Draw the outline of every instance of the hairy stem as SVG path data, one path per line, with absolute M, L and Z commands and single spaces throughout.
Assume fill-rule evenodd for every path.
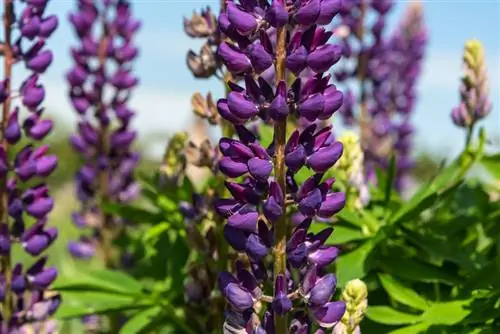
M 11 104 L 11 83 L 12 67 L 14 63 L 14 59 L 11 41 L 12 26 L 14 18 L 14 7 L 13 0 L 4 0 L 4 13 L 3 17 L 4 33 L 3 55 L 4 59 L 4 75 L 6 80 L 4 89 L 8 95 L 3 104 L 2 117 L 0 133 L 0 143 L 7 152 L 8 144 L 5 138 L 5 132 L 10 112 Z M 4 324 L 7 324 L 13 312 L 13 297 L 11 289 L 12 273 L 11 255 L 9 249 L 8 253 L 1 258 L 1 273 L 3 274 L 5 281 L 4 283 L 5 295 L 2 305 L 2 316 Z M 9 226 L 8 217 L 8 194 L 6 189 L 7 181 L 6 175 L 0 179 L 0 224 Z M 0 328 L 3 331 L 7 329 Z
M 285 154 L 286 134 L 287 122 L 286 118 L 276 121 L 274 128 L 275 151 L 274 158 L 274 172 L 276 180 L 285 195 L 286 194 L 285 171 Z M 275 245 L 273 250 L 274 254 L 274 281 L 280 274 L 285 276 L 286 268 L 286 238 L 287 232 L 286 209 L 286 203 L 283 203 L 283 214 L 276 223 L 275 228 Z M 276 87 L 283 80 L 285 80 L 286 37 L 286 26 L 277 30 L 276 63 L 275 62 L 276 72 Z M 287 318 L 276 314 L 274 318 L 275 322 L 276 333 L 287 333 Z M 274 294 L 276 297 L 277 290 Z

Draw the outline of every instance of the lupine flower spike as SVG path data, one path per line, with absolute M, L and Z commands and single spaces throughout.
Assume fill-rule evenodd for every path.
M 334 179 L 324 179 L 325 172 L 334 165 L 342 155 L 343 145 L 334 139 L 330 126 L 323 126 L 321 121 L 329 119 L 342 105 L 342 94 L 335 86 L 326 72 L 340 59 L 341 47 L 328 43 L 332 33 L 325 28 L 339 11 L 341 2 L 336 0 L 310 0 L 291 3 L 280 0 L 272 1 L 227 1 L 219 19 L 220 30 L 227 38 L 219 46 L 218 53 L 233 78 L 242 78 L 241 85 L 233 81 L 228 82 L 229 91 L 228 97 L 217 102 L 218 112 L 223 119 L 233 124 L 239 139 L 221 138 L 219 145 L 221 155 L 219 170 L 233 180 L 227 180 L 226 186 L 231 196 L 217 201 L 215 207 L 217 213 L 227 219 L 223 234 L 232 248 L 243 256 L 235 265 L 235 275 L 224 271 L 219 278 L 219 287 L 229 306 L 224 327 L 227 332 L 250 333 L 301 333 L 316 326 L 330 328 L 340 321 L 345 311 L 345 304 L 341 301 L 331 301 L 336 285 L 334 274 L 325 274 L 325 268 L 335 260 L 339 252 L 337 248 L 326 246 L 325 242 L 333 229 L 327 229 L 316 234 L 307 233 L 314 217 L 329 218 L 342 209 L 345 203 L 345 193 L 332 191 Z M 269 147 L 262 146 L 251 125 L 260 120 L 274 126 L 274 139 Z M 287 118 L 292 116 L 306 121 L 306 126 L 287 135 Z M 302 184 L 297 183 L 295 176 L 302 168 L 310 169 L 314 174 Z M 288 216 L 289 211 L 299 212 L 301 217 L 294 229 Z M 258 306 L 266 308 L 262 320 L 255 312 Z M 274 288 L 274 296 L 265 296 L 266 287 Z M 296 79 L 289 83 L 292 74 Z M 288 230 L 292 235 L 287 239 Z
M 139 53 L 133 39 L 142 23 L 133 18 L 130 3 L 126 0 L 78 0 L 76 10 L 69 15 L 69 20 L 80 43 L 70 50 L 74 65 L 67 73 L 66 77 L 69 87 L 69 99 L 79 118 L 77 130 L 70 138 L 70 143 L 75 151 L 81 155 L 84 164 L 75 175 L 76 196 L 81 203 L 81 208 L 72 214 L 72 220 L 77 227 L 85 231 L 78 241 L 71 241 L 67 247 L 74 258 L 85 260 L 97 255 L 107 267 L 118 267 L 129 260 L 128 254 L 121 254 L 112 243 L 122 233 L 125 222 L 101 211 L 100 202 L 126 203 L 136 198 L 140 191 L 139 186 L 134 177 L 134 171 L 139 163 L 140 155 L 131 149 L 137 134 L 130 126 L 135 113 L 128 105 L 133 90 L 139 81 L 132 71 L 132 65 Z M 97 321 L 92 317 L 84 319 L 91 327 Z
M 57 237 L 57 229 L 49 226 L 48 216 L 53 207 L 53 202 L 44 179 L 52 174 L 57 166 L 57 157 L 49 153 L 49 146 L 40 143 L 51 133 L 53 122 L 45 117 L 42 105 L 45 98 L 45 89 L 41 82 L 41 77 L 53 61 L 53 54 L 46 46 L 46 41 L 58 27 L 58 18 L 47 11 L 48 0 L 39 1 L 5 1 L 3 11 L 5 34 L 2 38 L 2 53 L 4 64 L 4 79 L 0 81 L 0 101 L 3 111 L 0 134 L 0 300 L 2 304 L 0 308 L 0 333 L 20 333 L 35 328 L 44 327 L 46 333 L 56 333 L 58 323 L 45 321 L 59 308 L 60 296 L 49 289 L 52 282 L 56 279 L 58 272 L 55 268 L 47 266 L 47 257 L 42 255 L 53 243 Z M 27 267 L 12 261 L 11 251 L 15 243 L 25 252 L 35 258 L 32 265 Z M 12 74 L 14 65 L 23 64 L 28 71 L 28 75 L 17 88 L 12 86 Z M 23 117 L 20 111 L 21 107 L 28 112 Z M 35 222 L 28 227 L 28 217 Z M 23 139 L 25 143 L 19 143 Z
M 463 72 L 462 81 L 460 87 L 460 104 L 452 110 L 451 116 L 453 121 L 456 126 L 467 129 L 468 134 L 466 139 L 468 144 L 475 124 L 490 113 L 492 106 L 489 96 L 488 87 L 488 80 L 484 52 L 483 46 L 479 40 L 470 40 L 465 45 L 463 59 Z

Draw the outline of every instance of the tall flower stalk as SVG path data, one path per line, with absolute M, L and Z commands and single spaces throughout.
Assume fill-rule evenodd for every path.
M 1 48 L 4 66 L 4 78 L 0 83 L 0 102 L 2 106 L 2 115 L 0 131 L 0 255 L 1 259 L 0 288 L 1 311 L 0 316 L 0 333 L 12 333 L 23 329 L 23 325 L 43 321 L 55 312 L 60 302 L 60 296 L 47 290 L 57 276 L 57 270 L 52 267 L 46 267 L 47 257 L 42 256 L 26 269 L 19 263 L 12 263 L 11 252 L 13 244 L 19 244 L 24 251 L 35 258 L 40 256 L 57 238 L 57 228 L 47 227 L 48 216 L 53 207 L 53 201 L 49 194 L 49 190 L 43 180 L 51 174 L 57 166 L 57 157 L 48 153 L 49 147 L 40 143 L 52 130 L 53 122 L 43 116 L 44 109 L 42 105 L 45 95 L 45 89 L 39 81 L 40 77 L 53 62 L 53 53 L 45 47 L 45 40 L 50 37 L 57 27 L 58 23 L 57 17 L 48 13 L 46 9 L 49 1 L 30 1 L 26 2 L 6 0 L 3 3 L 3 28 L 4 34 Z M 13 87 L 13 67 L 21 62 L 29 73 L 19 87 Z M 21 139 L 25 139 L 28 143 L 20 143 Z
M 416 86 L 427 40 L 427 32 L 424 24 L 421 5 L 417 2 L 411 3 L 394 33 L 387 36 L 386 30 L 387 18 L 393 5 L 391 0 L 375 1 L 362 0 L 357 2 L 345 3 L 341 10 L 342 21 L 335 31 L 343 38 L 343 55 L 348 59 L 354 60 L 355 66 L 351 67 L 349 62 L 334 73 L 338 79 L 345 82 L 355 81 L 359 86 L 358 96 L 350 90 L 346 95 L 342 111 L 346 124 L 360 126 L 361 142 L 365 155 L 365 166 L 367 177 L 374 182 L 374 167 L 388 168 L 393 155 L 397 155 L 396 176 L 395 185 L 397 189 L 403 190 L 408 179 L 408 175 L 414 164 L 412 155 L 414 129 L 411 123 L 411 116 L 415 106 L 416 94 Z M 354 105 L 356 98 L 359 102 L 359 111 L 355 110 Z M 374 21 L 367 20 L 373 13 L 375 17 Z
M 84 164 L 75 176 L 76 194 L 81 203 L 81 209 L 72 215 L 75 226 L 89 231 L 80 240 L 69 244 L 70 253 L 77 258 L 88 259 L 97 254 L 107 267 L 120 267 L 121 255 L 113 243 L 122 233 L 125 221 L 104 212 L 100 206 L 103 202 L 112 203 L 126 203 L 137 197 L 140 187 L 133 177 L 140 158 L 137 152 L 131 151 L 137 132 L 131 128 L 131 121 L 135 113 L 128 105 L 134 87 L 138 84 L 138 79 L 132 74 L 132 65 L 138 54 L 138 49 L 134 46 L 133 37 L 140 27 L 141 22 L 133 18 L 129 2 L 124 0 L 102 1 L 79 0 L 77 10 L 68 17 L 81 44 L 71 49 L 74 65 L 67 74 L 70 100 L 79 117 L 77 132 L 70 137 L 71 146 L 81 155 Z
M 340 320 L 345 310 L 344 302 L 329 302 L 337 283 L 334 274 L 325 274 L 325 267 L 334 261 L 339 249 L 323 245 L 334 229 L 327 229 L 317 234 L 306 233 L 314 217 L 329 218 L 345 205 L 345 193 L 332 191 L 333 179 L 324 179 L 324 174 L 342 155 L 342 144 L 334 140 L 330 126 L 323 126 L 321 121 L 329 119 L 342 103 L 342 94 L 330 81 L 330 75 L 324 75 L 340 58 L 341 47 L 327 43 L 332 33 L 320 26 L 329 24 L 341 6 L 337 0 L 312 0 L 292 3 L 281 0 L 275 0 L 270 3 L 266 1 L 227 1 L 225 9 L 219 17 L 219 28 L 229 38 L 221 43 L 218 53 L 233 78 L 241 78 L 244 86 L 229 80 L 230 91 L 226 99 L 220 99 L 217 104 L 220 116 L 234 125 L 239 139 L 225 137 L 220 140 L 219 147 L 222 156 L 218 165 L 220 171 L 233 180 L 225 181 L 230 197 L 218 200 L 215 205 L 216 212 L 228 220 L 223 229 L 226 240 L 240 256 L 234 265 L 235 275 L 224 271 L 219 277 L 219 286 L 229 305 L 224 330 L 238 330 L 250 333 L 272 333 L 301 332 L 316 327 L 332 327 Z M 264 147 L 250 128 L 258 119 L 274 127 L 273 141 L 269 147 Z M 292 115 L 310 124 L 287 135 L 287 118 Z M 303 168 L 311 170 L 312 176 L 300 184 L 296 179 L 297 172 Z M 289 214 L 297 211 L 300 218 L 295 226 L 290 223 Z M 274 286 L 274 294 L 270 296 L 263 294 L 269 286 Z M 259 319 L 258 313 L 264 313 L 263 319 Z

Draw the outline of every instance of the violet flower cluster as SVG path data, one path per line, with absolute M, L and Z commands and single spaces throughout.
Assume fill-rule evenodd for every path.
M 46 71 L 53 61 L 53 53 L 46 47 L 46 41 L 58 27 L 58 20 L 56 16 L 47 12 L 48 0 L 4 2 L 4 34 L 1 49 L 4 62 L 5 78 L 0 83 L 0 101 L 3 111 L 0 133 L 0 258 L 1 262 L 0 285 L 0 300 L 2 304 L 0 316 L 0 333 L 20 333 L 31 323 L 44 321 L 55 312 L 60 303 L 60 296 L 47 290 L 57 276 L 57 269 L 47 266 L 47 256 L 38 257 L 56 240 L 57 228 L 48 226 L 48 216 L 53 207 L 53 201 L 43 180 L 52 174 L 57 166 L 57 157 L 49 153 L 49 146 L 40 143 L 49 135 L 53 127 L 53 122 L 44 117 L 42 104 L 45 98 L 45 89 L 40 81 L 40 76 Z M 13 244 L 19 244 L 24 251 L 35 258 L 34 263 L 26 269 L 19 263 L 12 263 L 11 252 Z M 28 72 L 27 76 L 18 88 L 12 86 L 12 72 L 14 65 L 22 63 Z M 21 107 L 25 116 L 21 115 Z M 16 6 L 23 6 L 20 10 Z
M 134 171 L 139 161 L 139 154 L 131 149 L 136 137 L 136 131 L 131 128 L 131 122 L 135 112 L 128 106 L 133 88 L 137 86 L 139 80 L 132 72 L 132 65 L 139 53 L 132 40 L 142 24 L 133 17 L 129 2 L 124 0 L 105 0 L 101 1 L 79 0 L 77 10 L 68 17 L 80 43 L 70 51 L 75 65 L 68 72 L 66 77 L 69 84 L 69 95 L 71 102 L 79 117 L 77 133 L 71 135 L 70 142 L 75 151 L 81 155 L 84 163 L 75 176 L 76 195 L 82 204 L 81 209 L 73 214 L 73 221 L 77 227 L 91 231 L 78 240 L 69 244 L 69 249 L 72 255 L 81 259 L 89 259 L 99 252 L 107 266 L 118 266 L 116 255 L 113 251 L 113 241 L 119 234 L 123 223 L 120 219 L 101 212 L 99 206 L 102 201 L 117 203 L 127 203 L 139 194 L 139 186 L 134 177 Z
M 387 45 L 389 58 L 387 58 L 387 68 L 390 69 L 388 79 L 374 92 L 377 109 L 381 110 L 385 106 L 389 105 L 390 133 L 392 140 L 392 150 L 397 155 L 396 166 L 396 188 L 403 191 L 410 182 L 409 175 L 415 164 L 414 158 L 412 157 L 414 136 L 415 131 L 411 119 L 415 106 L 417 95 L 417 85 L 421 70 L 424 53 L 428 38 L 427 30 L 424 24 L 421 3 L 415 2 L 409 5 L 398 27 L 388 40 Z M 382 163 L 383 166 L 388 166 L 390 160 L 386 158 Z M 389 98 L 385 100 L 382 96 L 388 92 Z
M 333 327 L 343 316 L 345 309 L 344 302 L 330 301 L 336 286 L 336 277 L 325 269 L 338 255 L 338 248 L 326 246 L 325 242 L 334 229 L 327 229 L 316 234 L 308 233 L 308 229 L 314 217 L 329 218 L 344 207 L 346 195 L 332 190 L 334 179 L 323 179 L 324 174 L 341 157 L 343 148 L 340 142 L 335 141 L 330 127 L 320 127 L 315 121 L 329 119 L 342 103 L 342 94 L 330 81 L 330 75 L 325 74 L 340 58 L 341 48 L 328 42 L 333 33 L 320 26 L 329 24 L 339 9 L 340 1 L 330 0 L 286 1 L 282 0 L 264 1 L 227 1 L 226 8 L 219 17 L 219 28 L 230 39 L 221 43 L 218 54 L 233 76 L 243 77 L 244 86 L 228 81 L 231 90 L 226 99 L 219 99 L 217 106 L 220 116 L 234 125 L 238 138 L 221 138 L 219 148 L 222 156 L 219 162 L 219 170 L 233 180 L 228 180 L 225 185 L 232 197 L 218 200 L 215 205 L 216 212 L 227 219 L 224 234 L 227 241 L 242 257 L 235 265 L 235 275 L 224 271 L 219 278 L 219 286 L 229 305 L 224 329 L 250 333 L 303 332 L 314 327 Z M 263 147 L 248 127 L 255 118 L 275 126 L 274 141 L 269 147 Z M 305 119 L 313 124 L 295 131 L 286 139 L 286 119 L 290 114 Z M 296 173 L 303 168 L 309 168 L 314 174 L 301 184 L 296 181 Z M 299 218 L 295 227 L 288 223 L 287 213 L 296 211 Z M 262 320 L 256 315 L 263 302 L 268 304 Z M 274 296 L 264 294 L 266 285 L 274 285 Z M 286 77 L 292 74 L 297 78 L 291 85 L 287 84 Z M 286 314 L 293 314 L 293 321 L 286 323 Z M 268 260 L 273 248 L 273 269 Z M 291 231 L 290 239 L 286 239 L 287 231 Z M 301 75 L 306 70 L 310 75 Z
M 391 36 L 385 36 L 387 16 L 393 5 L 391 0 L 377 1 L 364 0 L 345 4 L 341 11 L 342 21 L 337 30 L 343 37 L 343 55 L 355 62 L 354 69 L 349 62 L 335 73 L 338 80 L 345 81 L 352 79 L 359 81 L 360 89 L 358 98 L 351 90 L 347 95 L 341 110 L 346 124 L 351 125 L 358 124 L 361 130 L 361 140 L 365 155 L 365 167 L 368 178 L 374 181 L 374 166 L 388 168 L 393 153 L 397 158 L 395 187 L 401 190 L 404 189 L 408 179 L 408 174 L 414 166 L 412 152 L 414 128 L 411 123 L 411 116 L 414 109 L 416 97 L 416 84 L 420 73 L 422 61 L 427 40 L 427 32 L 423 22 L 421 6 L 417 3 L 411 4 L 398 27 Z M 359 100 L 360 110 L 357 114 L 354 109 L 356 99 Z

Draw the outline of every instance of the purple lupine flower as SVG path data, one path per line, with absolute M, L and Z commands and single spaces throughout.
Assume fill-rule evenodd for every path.
M 488 115 L 491 110 L 491 101 L 489 100 L 488 83 L 483 45 L 478 40 L 470 40 L 465 45 L 463 59 L 463 64 L 464 72 L 460 88 L 460 104 L 452 109 L 451 117 L 455 125 L 459 127 L 466 128 L 471 132 L 476 122 Z
M 53 61 L 53 53 L 45 47 L 46 41 L 57 28 L 58 18 L 47 11 L 47 7 L 50 1 L 5 2 L 4 15 L 6 41 L 2 44 L 6 67 L 5 77 L 0 83 L 0 100 L 6 117 L 3 121 L 0 130 L 0 200 L 8 206 L 0 206 L 0 257 L 11 258 L 11 246 L 16 242 L 28 254 L 36 258 L 47 250 L 57 238 L 57 229 L 48 225 L 48 215 L 54 206 L 44 179 L 52 174 L 57 166 L 57 156 L 49 154 L 49 146 L 38 143 L 50 135 L 54 122 L 44 117 L 42 104 L 45 97 L 45 90 L 39 77 L 46 71 Z M 52 267 L 47 267 L 47 258 L 44 256 L 35 261 L 33 265 L 25 270 L 21 264 L 15 262 L 12 267 L 2 265 L 0 276 L 0 296 L 3 304 L 0 313 L 0 333 L 12 333 L 25 332 L 26 328 L 39 326 L 55 312 L 60 302 L 60 296 L 47 291 L 52 282 L 56 279 L 58 271 Z M 11 86 L 13 65 L 23 63 L 29 74 L 17 88 Z M 36 220 L 30 227 L 25 226 L 25 213 Z M 14 145 L 19 144 L 24 135 L 29 142 L 20 148 Z M 20 99 L 14 100 L 12 96 L 15 89 L 19 91 Z M 22 106 L 29 113 L 23 118 L 19 112 Z M 2 263 L 10 263 L 10 259 L 5 262 L 2 258 Z
M 361 143 L 365 153 L 365 175 L 373 175 L 373 169 L 377 166 L 387 169 L 392 153 L 397 156 L 395 187 L 403 191 L 404 180 L 408 178 L 408 174 L 414 166 L 412 155 L 414 130 L 411 125 L 411 116 L 416 100 L 416 86 L 427 40 L 427 32 L 424 25 L 421 7 L 417 4 L 411 4 L 399 26 L 387 37 L 386 30 L 387 15 L 392 7 L 392 0 L 370 2 L 364 0 L 345 4 L 341 9 L 341 23 L 336 29 L 337 34 L 343 39 L 343 56 L 354 61 L 348 62 L 335 72 L 335 77 L 340 81 L 348 83 L 349 79 L 358 79 L 361 89 L 358 98 L 361 106 L 359 114 L 353 108 L 354 94 L 350 90 L 341 109 L 345 123 L 350 126 L 360 125 Z M 373 11 L 375 19 L 370 26 L 365 19 L 369 15 L 368 11 Z M 354 67 L 350 66 L 354 62 Z
M 331 127 L 323 125 L 342 105 L 343 95 L 331 81 L 331 76 L 325 73 L 341 59 L 342 47 L 328 43 L 332 33 L 319 25 L 327 25 L 340 10 L 343 2 L 335 0 L 311 0 L 292 3 L 279 0 L 254 2 L 229 1 L 219 17 L 219 28 L 228 39 L 221 44 L 218 53 L 233 78 L 241 78 L 243 83 L 228 82 L 229 92 L 227 98 L 218 100 L 217 106 L 220 116 L 234 125 L 239 138 L 222 138 L 219 143 L 221 155 L 217 168 L 226 176 L 237 179 L 225 183 L 231 197 L 217 199 L 214 206 L 216 213 L 227 219 L 223 235 L 236 252 L 246 255 L 247 263 L 237 262 L 237 276 L 225 272 L 220 275 L 219 288 L 229 305 L 224 328 L 233 332 L 252 333 L 272 333 L 293 328 L 308 330 L 313 320 L 322 327 L 332 327 L 340 320 L 345 310 L 344 302 L 330 302 L 337 282 L 333 274 L 324 275 L 321 269 L 332 263 L 339 254 L 339 249 L 324 244 L 334 229 L 326 229 L 316 234 L 307 234 L 313 218 L 329 218 L 342 209 L 345 203 L 345 195 L 333 190 L 334 180 L 322 177 L 342 156 L 343 146 L 333 136 Z M 249 128 L 259 120 L 275 126 L 274 141 L 265 148 Z M 288 204 L 300 214 L 288 241 L 282 230 L 288 230 Z M 288 135 L 283 125 L 291 114 L 307 125 Z M 283 316 L 292 310 L 296 302 L 307 306 L 308 312 L 295 312 L 291 324 L 283 324 Z M 302 184 L 297 184 L 296 175 L 304 167 L 315 173 Z M 268 303 L 264 318 L 259 320 L 253 308 L 256 302 Z M 263 296 L 264 287 L 274 287 L 274 296 Z M 275 264 L 282 263 L 279 267 L 271 268 L 268 254 L 274 255 Z M 286 81 L 287 71 L 295 76 L 294 82 Z M 294 277 L 300 277 L 304 283 L 294 281 Z M 290 32 L 288 40 L 285 31 Z
M 139 154 L 131 149 L 138 133 L 130 125 L 135 112 L 129 107 L 129 98 L 139 81 L 132 71 L 132 63 L 140 54 L 134 43 L 134 37 L 142 23 L 133 17 L 129 1 L 123 0 L 100 1 L 78 0 L 76 10 L 68 16 L 79 42 L 71 51 L 74 64 L 65 76 L 69 86 L 69 99 L 80 119 L 76 133 L 71 136 L 70 145 L 84 158 L 84 163 L 75 176 L 75 188 L 77 197 L 81 203 L 81 209 L 73 214 L 73 222 L 84 231 L 79 240 L 70 242 L 68 248 L 71 255 L 78 259 L 87 260 L 101 253 L 104 264 L 109 267 L 121 266 L 120 259 L 113 256 L 113 237 L 127 222 L 118 217 L 104 213 L 99 206 L 99 202 L 126 203 L 138 197 L 140 188 L 133 174 L 140 160 Z
M 127 202 L 138 196 L 139 188 L 134 178 L 134 171 L 139 161 L 139 154 L 130 150 L 137 135 L 130 125 L 134 113 L 127 104 L 133 88 L 138 84 L 138 79 L 131 73 L 131 64 L 138 55 L 138 51 L 133 42 L 133 37 L 140 27 L 140 22 L 133 18 L 129 2 L 120 0 L 96 2 L 85 0 L 80 0 L 76 11 L 69 15 L 69 19 L 81 44 L 71 49 L 75 65 L 67 73 L 66 78 L 69 84 L 69 93 L 70 99 L 77 112 L 81 117 L 76 134 L 72 135 L 70 142 L 75 150 L 85 158 L 85 163 L 75 175 L 76 193 L 82 204 L 82 210 L 74 215 L 76 224 L 80 227 L 86 226 L 92 232 L 78 241 L 70 243 L 69 247 L 71 254 L 78 258 L 86 259 L 92 257 L 98 247 L 110 247 L 108 239 L 107 245 L 103 245 L 101 240 L 92 240 L 103 234 L 97 232 L 104 228 L 113 229 L 123 223 L 119 219 L 101 213 L 98 208 L 98 201 L 104 200 L 120 203 Z M 91 216 L 98 217 L 96 223 L 87 222 Z M 89 112 L 95 117 L 95 122 L 89 122 Z M 102 11 L 112 15 L 99 15 Z M 99 32 L 96 26 L 103 27 Z

